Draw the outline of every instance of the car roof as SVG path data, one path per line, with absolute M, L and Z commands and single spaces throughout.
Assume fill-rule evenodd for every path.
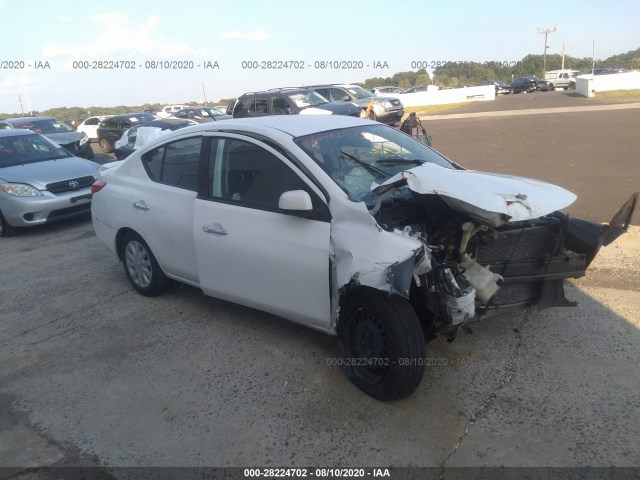
M 267 135 L 271 132 L 281 132 L 293 137 L 297 137 L 320 132 L 368 125 L 375 123 L 369 120 L 343 115 L 274 115 L 250 118 L 230 119 L 220 122 L 211 122 L 185 128 L 176 131 L 163 137 L 163 141 L 174 136 L 182 135 L 186 133 L 205 132 L 246 132 Z
M 137 124 L 135 127 L 156 127 L 165 129 L 166 128 L 170 128 L 178 125 L 187 124 L 191 124 L 191 120 L 185 119 L 165 118 L 167 119 L 159 119 Z
M 17 136 L 30 135 L 37 135 L 37 133 L 31 130 L 25 129 L 4 129 L 0 130 L 0 138 L 4 138 Z
M 17 117 L 1 120 L 8 123 L 18 123 L 31 121 L 46 120 L 59 120 L 54 117 L 44 116 L 28 116 L 24 117 Z
M 130 113 L 114 115 L 109 117 L 110 118 L 125 118 L 133 116 L 138 116 L 145 115 L 143 116 L 153 115 L 152 113 L 146 112 L 130 112 Z

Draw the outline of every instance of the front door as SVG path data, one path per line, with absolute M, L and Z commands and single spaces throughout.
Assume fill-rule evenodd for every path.
M 236 134 L 220 134 L 210 138 L 206 189 L 201 183 L 201 190 L 194 207 L 194 235 L 201 287 L 206 294 L 267 311 L 297 322 L 326 329 L 330 324 L 329 251 L 330 221 L 328 209 L 319 192 L 287 159 L 270 147 L 258 141 Z M 283 191 L 306 190 L 312 198 L 314 209 L 321 212 L 312 219 L 278 209 L 278 200 Z

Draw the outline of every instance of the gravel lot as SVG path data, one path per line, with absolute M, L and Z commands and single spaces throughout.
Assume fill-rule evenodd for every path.
M 532 311 L 482 322 L 451 344 L 439 339 L 427 345 L 433 362 L 415 396 L 385 405 L 361 394 L 329 360 L 337 355 L 335 339 L 264 313 L 210 298 L 192 287 L 178 286 L 160 298 L 145 298 L 132 291 L 119 264 L 98 242 L 87 219 L 27 230 L 17 237 L 0 240 L 0 305 L 0 466 L 20 468 L 19 479 L 45 478 L 24 468 L 51 465 L 152 466 L 388 467 L 405 466 L 450 467 L 508 466 L 529 467 L 640 466 L 637 441 L 640 436 L 640 392 L 640 226 L 601 252 L 586 278 L 569 282 L 567 296 L 579 303 L 579 307 Z M 430 121 L 435 147 L 466 164 L 454 151 L 494 152 L 490 155 L 469 155 L 474 167 L 502 171 L 516 169 L 508 142 L 525 142 L 527 136 L 513 128 L 503 130 L 499 149 L 491 134 L 475 135 L 478 130 L 501 127 L 482 119 Z M 628 160 L 608 154 L 616 142 L 631 141 L 637 153 L 637 142 L 623 128 L 622 137 L 600 145 L 593 157 L 606 155 L 610 171 Z M 528 130 L 544 150 L 550 148 L 536 132 L 547 127 L 551 115 L 536 115 L 527 119 Z M 585 210 L 617 200 L 597 195 L 582 199 Z M 473 146 L 454 139 L 460 127 L 469 133 Z M 576 181 L 560 167 L 559 184 Z M 558 137 L 566 151 L 568 137 Z M 631 194 L 615 190 L 611 196 Z

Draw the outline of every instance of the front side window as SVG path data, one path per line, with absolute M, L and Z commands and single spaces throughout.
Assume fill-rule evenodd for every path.
M 242 204 L 261 209 L 278 210 L 278 205 L 281 194 L 287 191 L 298 190 L 305 190 L 314 198 L 308 187 L 289 166 L 270 152 L 259 146 L 245 141 L 231 138 L 216 138 L 211 140 L 209 163 L 208 196 L 228 202 Z
M 201 136 L 177 141 L 163 146 L 146 153 L 142 157 L 142 161 L 149 176 L 154 181 L 171 185 L 195 191 L 197 191 L 199 174 L 199 163 L 202 140 Z
M 398 173 L 418 166 L 426 162 L 434 163 L 445 168 L 456 168 L 451 162 L 424 144 L 393 128 L 383 125 L 370 125 L 366 126 L 342 129 L 316 133 L 294 139 L 295 143 L 303 149 L 318 165 L 322 167 L 337 185 L 346 192 L 350 200 L 358 202 L 371 200 L 371 189 L 373 184 L 381 184 Z
M 284 98 L 280 97 L 272 97 L 272 108 L 273 114 L 277 115 L 290 114 L 291 110 L 287 102 Z

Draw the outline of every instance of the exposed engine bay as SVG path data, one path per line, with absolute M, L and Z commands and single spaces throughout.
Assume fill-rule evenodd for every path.
M 452 207 L 441 195 L 417 193 L 405 187 L 396 185 L 384 191 L 380 189 L 376 206 L 369 211 L 383 229 L 403 235 L 417 238 L 424 244 L 423 251 L 417 257 L 410 294 L 411 301 L 422 320 L 426 335 L 446 334 L 451 340 L 460 326 L 476 320 L 536 305 L 540 308 L 576 305 L 565 298 L 563 284 L 565 278 L 582 277 L 601 246 L 609 244 L 627 229 L 637 201 L 637 193 L 628 200 L 608 225 L 574 219 L 558 211 L 533 219 L 512 222 L 505 219 L 501 222 L 483 223 L 483 215 L 477 215 L 475 210 L 460 211 Z

